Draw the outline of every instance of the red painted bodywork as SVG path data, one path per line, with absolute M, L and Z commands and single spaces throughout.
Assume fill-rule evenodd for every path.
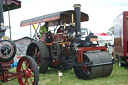
M 83 63 L 83 52 L 88 51 L 92 51 L 97 50 L 104 51 L 108 52 L 107 51 L 106 47 L 102 46 L 98 47 L 79 47 L 76 53 L 77 53 L 77 59 L 78 63 Z
M 56 34 L 52 33 L 49 35 L 46 33 L 43 34 L 41 38 L 41 40 L 45 40 L 46 37 L 50 37 L 48 38 L 52 37 L 53 40 L 51 41 L 63 42 L 66 38 L 67 40 L 68 35 L 67 37 L 68 34 L 67 31 L 62 32 L 64 33 L 58 33 Z
M 14 76 L 7 71 L 11 68 L 10 65 L 11 67 L 11 63 L 13 63 L 13 59 L 12 61 L 6 62 L 0 62 L 1 67 L 0 76 L 0 80 L 4 80 L 2 81 L 7 82 L 9 78 L 14 78 L 16 76 Z
M 1 66 L 2 70 L 1 68 L 0 75 L 0 80 L 2 80 L 4 82 L 8 82 L 10 80 L 8 79 L 15 78 L 21 76 L 21 78 L 24 74 L 25 73 L 18 72 L 14 73 L 10 72 L 9 71 L 11 67 L 12 62 L 13 64 L 13 59 L 12 61 L 6 62 L 0 62 Z

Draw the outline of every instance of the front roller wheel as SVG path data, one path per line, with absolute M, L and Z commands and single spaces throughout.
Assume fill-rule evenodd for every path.
M 23 56 L 19 61 L 17 67 L 17 73 L 19 73 L 20 74 L 18 78 L 18 81 L 20 85 L 38 85 L 39 77 L 39 73 L 37 65 L 33 58 L 32 58 L 28 56 Z
M 113 67 L 113 64 L 108 65 L 104 65 L 102 63 L 105 63 L 112 62 L 112 58 L 110 57 L 108 53 L 104 52 L 87 52 L 83 53 L 83 63 L 87 63 L 93 61 L 93 65 L 100 64 L 102 64 L 101 66 L 92 67 L 90 66 L 74 66 L 74 72 L 77 77 L 83 79 L 87 79 L 85 80 L 89 79 L 93 79 L 99 77 L 105 77 L 110 75 L 112 71 Z M 75 62 L 77 62 L 76 60 Z

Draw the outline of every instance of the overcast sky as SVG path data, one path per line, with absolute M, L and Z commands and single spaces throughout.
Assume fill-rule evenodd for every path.
M 11 21 L 12 35 L 12 39 L 15 39 L 20 38 L 26 36 L 30 36 L 29 30 L 30 30 L 29 26 L 25 27 L 20 27 L 20 23 L 23 19 L 24 20 L 40 16 L 44 15 L 61 11 L 69 10 L 73 10 L 74 9 L 73 6 L 75 4 L 81 4 L 81 11 L 87 13 L 89 16 L 89 21 L 84 24 L 81 26 L 89 29 L 93 31 L 92 32 L 96 33 L 107 32 L 108 29 L 113 26 L 113 22 L 114 18 L 124 11 L 128 11 L 128 0 L 20 0 L 22 1 L 21 5 L 22 5 L 20 9 L 18 9 L 10 11 Z M 5 25 L 8 25 L 8 22 L 7 13 L 4 13 L 4 19 Z M 7 29 L 6 34 L 7 36 L 9 31 Z

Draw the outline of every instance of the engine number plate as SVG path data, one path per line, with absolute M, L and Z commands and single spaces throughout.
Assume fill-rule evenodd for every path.
M 98 41 L 98 38 L 90 38 L 90 41 Z

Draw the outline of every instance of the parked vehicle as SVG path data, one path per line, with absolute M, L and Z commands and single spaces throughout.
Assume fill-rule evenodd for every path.
M 113 55 L 115 58 L 115 59 L 119 61 L 119 66 L 123 65 L 128 66 L 128 32 L 127 34 L 128 30 L 128 11 L 124 11 L 124 12 L 117 16 L 114 20 L 114 48 Z
M 19 85 L 38 85 L 39 76 L 39 72 L 37 66 L 37 65 L 33 58 L 29 56 L 22 56 L 22 57 L 19 61 L 17 65 L 16 72 L 17 73 L 10 72 L 10 68 L 11 69 L 13 63 L 14 63 L 13 59 L 16 53 L 16 46 L 14 42 L 8 37 L 5 37 L 5 35 L 6 27 L 4 25 L 3 12 L 19 8 L 21 7 L 21 2 L 16 0 L 0 0 L 0 80 L 4 82 L 7 82 L 16 78 L 18 79 Z
M 73 69 L 75 74 L 78 78 L 83 79 L 90 79 L 100 77 L 105 77 L 110 75 L 112 71 L 113 67 L 113 61 L 112 59 L 107 52 L 107 51 L 106 47 L 102 46 L 98 46 L 98 37 L 93 34 L 86 29 L 84 34 L 86 34 L 85 39 L 81 39 L 82 34 L 81 29 L 81 22 L 87 21 L 90 19 L 89 18 L 88 14 L 85 13 L 80 11 L 81 4 L 75 4 L 74 6 L 74 10 L 71 10 L 63 11 L 34 18 L 26 20 L 21 21 L 20 25 L 21 27 L 29 25 L 33 26 L 36 24 L 38 24 L 37 28 L 35 30 L 35 35 L 38 35 L 33 39 L 37 39 L 37 40 L 30 43 L 27 49 L 27 51 L 26 55 L 28 55 L 32 57 L 36 62 L 40 68 L 39 67 L 39 72 L 42 73 L 46 73 L 48 69 L 48 67 L 58 69 L 65 70 L 74 68 Z M 48 33 L 44 33 L 41 37 L 39 36 L 37 31 L 40 26 L 41 28 L 41 23 L 44 22 L 48 22 L 49 26 L 50 27 L 54 27 L 54 29 L 49 31 Z

